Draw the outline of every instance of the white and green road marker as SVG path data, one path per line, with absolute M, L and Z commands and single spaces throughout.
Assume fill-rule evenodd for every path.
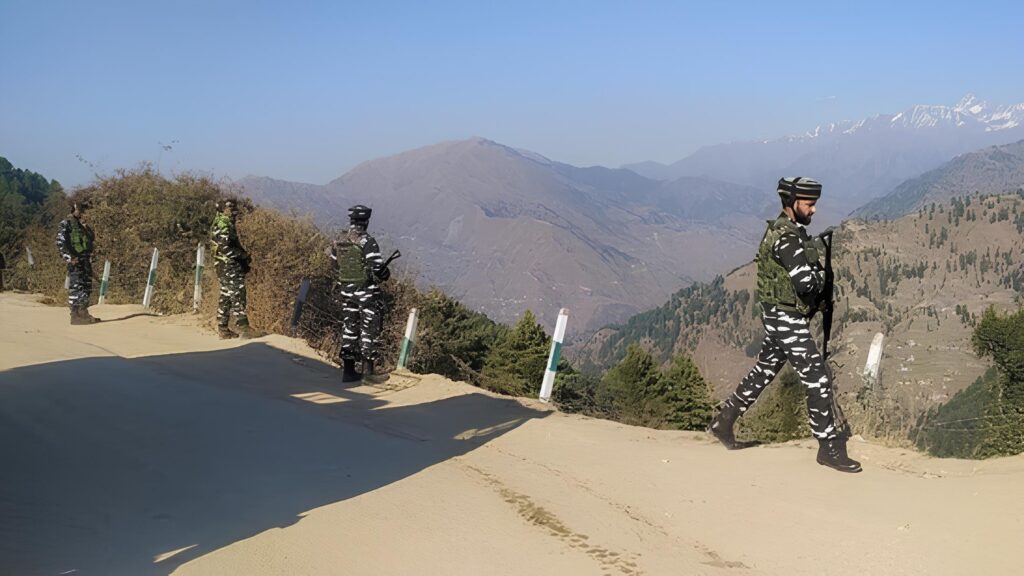
M 151 260 L 146 289 L 145 290 L 143 301 L 143 307 L 148 309 L 150 307 L 155 287 L 157 268 L 159 257 L 159 252 L 158 248 L 154 248 Z
M 109 260 L 106 260 L 104 266 L 100 287 L 98 304 L 103 304 L 109 287 L 109 280 L 111 269 L 111 264 Z
M 549 402 L 551 396 L 558 363 L 560 358 L 560 354 L 566 328 L 569 311 L 564 307 L 559 313 L 552 341 L 552 347 L 549 355 L 548 362 L 543 379 L 539 399 L 544 402 Z
M 412 308 L 409 315 L 397 365 L 397 369 L 405 369 L 415 340 L 415 336 L 418 324 L 418 308 Z

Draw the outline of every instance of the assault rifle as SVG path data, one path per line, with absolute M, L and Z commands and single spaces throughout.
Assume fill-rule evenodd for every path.
M 834 273 L 832 263 L 832 246 L 834 229 L 830 227 L 818 236 L 825 248 L 825 282 L 818 307 L 822 314 L 823 339 L 822 348 L 822 361 L 832 383 L 832 390 L 831 399 L 836 428 L 840 437 L 848 438 L 852 435 L 850 426 L 837 400 L 837 390 L 833 371 L 829 359 L 830 354 L 829 347 L 833 320 L 834 304 Z
M 401 257 L 402 255 L 400 251 L 396 249 L 386 261 L 382 264 L 381 268 L 387 268 L 390 264 L 394 260 Z
M 824 266 L 825 276 L 825 283 L 820 298 L 818 309 L 822 314 L 823 332 L 822 358 L 824 362 L 828 362 L 830 341 L 834 307 L 834 272 L 832 266 L 832 252 L 833 228 L 828 228 L 818 236 L 825 248 L 825 262 Z

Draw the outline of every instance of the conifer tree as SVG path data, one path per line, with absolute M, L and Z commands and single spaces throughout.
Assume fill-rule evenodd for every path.
M 690 356 L 684 352 L 680 352 L 673 359 L 672 363 L 662 375 L 660 381 L 661 394 L 666 408 L 665 421 L 669 427 L 684 430 L 703 430 L 711 420 L 714 406 L 709 385 Z
M 483 370 L 481 374 L 481 384 L 486 388 L 505 394 L 524 396 L 535 396 L 539 391 L 545 368 L 550 346 L 550 339 L 539 324 L 531 311 L 527 310 L 513 329 L 500 336 L 485 358 Z
M 637 344 L 630 344 L 623 360 L 605 373 L 598 391 L 597 400 L 599 404 L 608 405 L 620 421 L 629 424 L 655 426 L 661 424 L 655 416 L 664 413 L 661 403 L 662 399 L 657 396 L 660 377 L 652 355 Z
M 456 380 L 474 380 L 483 367 L 486 357 L 502 332 L 508 330 L 504 326 L 498 325 L 483 314 L 471 311 L 467 307 L 438 290 L 434 290 L 426 295 L 420 311 L 420 332 L 411 368 L 418 373 L 437 373 Z

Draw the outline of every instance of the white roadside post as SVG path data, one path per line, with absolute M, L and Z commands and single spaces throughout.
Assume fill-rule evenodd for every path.
M 539 399 L 544 402 L 549 402 L 553 390 L 553 386 L 558 364 L 560 358 L 560 354 L 566 328 L 569 311 L 564 307 L 559 313 L 553 337 L 552 346 L 549 356 L 548 363 L 543 379 Z
M 26 251 L 27 259 L 29 267 L 34 267 L 35 261 L 30 247 L 27 246 L 25 247 Z
M 411 308 L 406 327 L 405 333 L 401 347 L 400 354 L 397 366 L 398 369 L 406 369 L 408 358 L 415 340 L 418 323 L 418 308 Z
M 193 310 L 198 312 L 202 299 L 202 282 L 205 260 L 205 247 L 203 242 L 199 242 L 196 254 L 196 267 L 194 291 L 194 303 Z
M 98 304 L 103 304 L 108 290 L 110 273 L 111 271 L 111 264 L 109 260 L 106 260 L 104 266 L 100 287 Z
M 70 288 L 70 275 L 66 274 L 64 285 L 64 290 L 69 290 Z
M 864 378 L 868 380 L 871 385 L 877 383 L 880 370 L 880 365 L 883 351 L 884 337 L 883 333 L 876 333 L 872 341 L 863 373 Z
M 156 273 L 159 256 L 159 252 L 158 248 L 154 248 L 151 260 L 146 289 L 145 290 L 143 301 L 143 307 L 148 309 L 150 307 L 155 286 L 156 278 Z

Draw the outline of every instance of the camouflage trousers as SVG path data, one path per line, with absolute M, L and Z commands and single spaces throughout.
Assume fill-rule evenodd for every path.
M 219 302 L 217 313 L 217 321 L 219 326 L 228 327 L 230 316 L 234 314 L 237 324 L 246 324 L 248 320 L 246 311 L 247 299 L 245 276 L 240 265 L 232 262 L 220 263 L 216 265 L 220 288 Z
M 765 335 L 755 366 L 741 382 L 734 394 L 727 402 L 733 403 L 743 412 L 753 404 L 767 385 L 772 381 L 788 359 L 806 390 L 811 431 L 817 439 L 836 438 L 835 416 L 832 409 L 832 386 L 831 375 L 826 367 L 809 330 L 809 319 L 800 315 L 787 313 L 772 306 L 766 309 L 762 317 Z
M 382 315 L 379 305 L 381 296 L 379 288 L 375 285 L 364 287 L 354 284 L 338 285 L 342 309 L 342 342 L 340 354 L 342 359 L 376 360 L 378 354 L 379 340 L 382 324 Z
M 67 263 L 67 273 L 69 278 L 68 297 L 69 308 L 74 309 L 84 310 L 89 306 L 92 289 L 92 269 L 91 262 L 88 257 L 81 257 L 76 264 Z

